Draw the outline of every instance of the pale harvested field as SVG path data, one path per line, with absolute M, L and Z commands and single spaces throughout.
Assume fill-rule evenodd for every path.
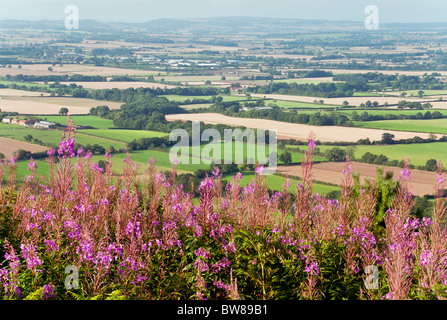
M 315 126 L 300 124 L 296 124 L 277 121 L 264 119 L 255 119 L 230 117 L 215 113 L 199 113 L 197 114 L 185 114 L 165 115 L 168 121 L 180 120 L 187 121 L 201 121 L 205 123 L 216 124 L 224 124 L 232 126 L 243 126 L 248 128 L 252 128 L 268 130 L 276 130 L 277 136 L 286 137 L 294 139 L 307 139 L 312 131 L 316 136 L 316 140 L 325 141 L 332 141 L 355 142 L 361 139 L 369 138 L 372 141 L 382 140 L 382 134 L 386 132 L 394 134 L 396 139 L 403 139 L 412 138 L 416 136 L 423 138 L 428 138 L 429 134 L 425 133 L 405 132 L 400 131 L 384 130 L 362 128 L 331 126 Z
M 41 93 L 43 96 L 47 96 L 51 95 L 49 93 L 45 93 L 32 91 L 19 90 L 6 88 L 0 88 L 0 97 L 36 97 L 41 96 Z
M 64 97 L 7 97 L 0 99 L 0 108 L 2 111 L 17 112 L 21 114 L 58 114 L 60 108 L 64 107 L 68 108 L 71 115 L 82 114 L 88 114 L 90 108 L 99 106 L 100 105 L 107 105 L 111 109 L 119 109 L 122 103 L 105 101 L 99 101 L 91 99 Z
M 341 185 L 342 181 L 342 171 L 345 167 L 345 162 L 327 162 L 325 163 L 318 163 L 313 165 L 313 172 L 315 180 L 334 184 Z M 415 195 L 420 196 L 434 193 L 434 189 L 437 179 L 437 174 L 434 172 L 430 172 L 418 170 L 411 170 L 411 179 L 410 183 Z M 376 176 L 377 165 L 353 162 L 352 165 L 352 173 L 359 173 L 361 182 L 364 182 L 366 179 L 375 180 Z M 290 175 L 302 177 L 302 170 L 301 166 L 278 166 L 277 172 L 282 173 L 286 173 Z M 389 171 L 393 172 L 393 179 L 397 181 L 401 169 L 396 167 L 383 167 L 385 172 Z
M 15 152 L 20 149 L 28 151 L 35 153 L 36 152 L 40 152 L 45 151 L 49 148 L 42 146 L 33 144 L 16 140 L 2 137 L 0 137 L 0 153 L 4 154 L 6 159 L 9 159 L 14 156 L 14 152 Z
M 174 88 L 179 86 L 177 86 L 158 83 L 153 83 L 136 81 L 132 82 L 110 81 L 104 81 L 100 82 L 60 82 L 67 85 L 74 83 L 79 86 L 81 86 L 87 89 L 111 89 L 115 88 L 119 89 L 138 88 L 142 87 L 145 88 L 152 88 L 154 89 L 159 88 L 163 89 L 165 88 L 169 89 Z
M 278 100 L 292 101 L 312 103 L 316 100 L 318 101 L 323 100 L 325 105 L 343 105 L 343 102 L 346 101 L 352 106 L 358 106 L 362 103 L 364 103 L 369 100 L 372 102 L 376 101 L 382 105 L 386 102 L 391 105 L 392 104 L 398 104 L 400 101 L 405 100 L 415 102 L 426 102 L 433 101 L 433 98 L 423 99 L 395 97 L 354 97 L 332 98 L 311 97 L 307 96 L 288 95 L 274 94 L 261 94 L 251 93 L 250 95 L 255 98 L 264 98 Z
M 61 68 L 58 64 L 53 67 L 51 64 L 36 64 L 26 65 L 24 64 L 20 70 L 17 65 L 14 65 L 10 68 L 0 68 L 0 76 L 24 74 L 22 75 L 62 75 L 66 74 L 71 75 L 77 74 L 86 75 L 97 75 L 101 76 L 120 75 L 137 75 L 158 74 L 158 71 L 149 71 L 117 68 L 72 64 L 64 64 Z M 49 71 L 47 67 L 52 67 L 54 71 Z
M 422 76 L 426 73 L 428 74 L 437 73 L 441 74 L 443 76 L 447 76 L 447 71 L 439 71 L 435 70 L 431 71 L 412 71 L 390 70 L 360 70 L 340 69 L 320 69 L 326 71 L 330 71 L 334 74 L 358 74 L 356 73 L 363 74 L 373 72 L 382 73 L 386 75 L 392 75 L 397 74 L 401 75 L 418 76 Z M 306 71 L 309 69 L 292 69 L 290 70 L 302 71 Z

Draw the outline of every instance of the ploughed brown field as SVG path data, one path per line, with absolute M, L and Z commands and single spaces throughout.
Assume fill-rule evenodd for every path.
M 323 163 L 318 163 L 313 165 L 313 172 L 315 180 L 334 184 L 338 185 L 342 185 L 342 170 L 345 169 L 345 162 L 325 162 Z M 435 190 L 434 188 L 437 181 L 437 174 L 434 172 L 430 172 L 412 169 L 411 172 L 411 179 L 410 184 L 416 196 L 433 195 Z M 377 175 L 377 165 L 353 162 L 352 165 L 351 173 L 359 173 L 361 182 L 364 182 L 366 179 L 375 180 Z M 295 176 L 302 177 L 302 168 L 298 165 L 292 166 L 278 166 L 277 173 L 286 173 L 291 176 Z M 393 172 L 393 179 L 397 181 L 400 173 L 401 168 L 384 166 L 384 173 L 389 172 Z
M 4 154 L 5 158 L 9 159 L 14 156 L 14 152 L 18 151 L 20 149 L 28 151 L 35 153 L 36 152 L 40 152 L 45 151 L 49 148 L 42 146 L 33 144 L 16 140 L 2 137 L 0 137 L 0 153 Z
M 258 119 L 229 117 L 221 114 L 213 113 L 198 113 L 196 114 L 180 114 L 166 115 L 166 120 L 171 121 L 179 120 L 186 121 L 200 121 L 211 124 L 224 124 L 232 126 L 243 126 L 247 128 L 270 130 L 276 130 L 277 137 L 296 139 L 307 139 L 312 132 L 316 135 L 316 140 L 325 141 L 330 141 L 355 142 L 361 139 L 369 138 L 372 141 L 377 141 L 382 139 L 383 133 L 387 132 L 395 135 L 395 139 L 407 139 L 417 136 L 426 139 L 430 136 L 426 133 L 409 132 L 385 130 L 349 127 L 329 126 L 315 126 L 283 122 L 264 119 Z

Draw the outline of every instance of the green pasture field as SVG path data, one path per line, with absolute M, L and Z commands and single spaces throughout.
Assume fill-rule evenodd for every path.
M 100 118 L 100 117 L 89 115 L 74 115 L 69 117 L 73 121 L 75 125 L 80 125 L 89 126 L 93 127 L 97 129 L 106 129 L 114 127 L 113 120 Z M 53 122 L 65 125 L 67 124 L 67 116 L 51 116 L 43 115 L 39 118 L 45 119 L 46 118 L 48 122 Z
M 245 142 L 233 142 L 231 151 L 233 164 L 241 159 L 243 161 L 249 157 L 248 153 L 255 152 L 254 157 L 254 162 L 263 162 L 269 165 L 267 159 L 265 158 L 269 152 L 269 147 L 265 148 L 264 152 L 260 151 L 261 155 L 261 158 L 259 158 L 256 145 L 251 145 Z M 217 144 L 220 144 L 220 158 L 222 162 L 228 154 L 225 150 L 225 142 L 212 142 L 209 144 L 200 146 L 200 155 L 210 159 L 219 159 L 218 155 L 214 155 L 214 149 Z M 292 164 L 300 164 L 302 161 L 303 153 L 299 152 L 295 152 L 291 152 L 292 158 Z M 324 157 L 315 156 L 314 159 L 315 162 L 320 162 L 327 161 Z M 285 151 L 277 149 L 278 157 Z M 193 147 L 189 147 L 189 152 L 192 156 L 193 151 Z M 282 163 L 278 158 L 278 164 L 282 164 Z M 219 149 L 219 146 L 216 147 L 216 153 Z
M 128 143 L 136 139 L 141 138 L 146 138 L 161 137 L 168 136 L 168 133 L 159 132 L 146 130 L 141 130 L 119 129 L 83 129 L 76 132 L 80 133 L 93 136 L 106 138 L 108 139 L 120 141 Z
M 382 94 L 370 92 L 354 92 L 353 96 L 356 97 L 381 97 L 382 95 Z
M 282 190 L 285 179 L 284 177 L 275 175 L 266 175 L 266 182 L 269 189 L 273 190 L 278 191 Z M 314 183 L 313 188 L 313 192 L 323 195 L 335 190 L 339 190 L 339 187 L 332 186 Z M 245 186 L 249 184 L 255 177 L 255 172 L 242 172 L 242 180 L 240 181 L 240 185 Z M 296 190 L 297 184 L 300 181 L 295 179 L 291 179 L 291 187 L 289 191 L 293 192 Z M 232 181 L 234 176 L 235 175 L 232 174 L 223 176 L 223 180 Z
M 385 145 L 356 145 L 354 155 L 358 159 L 362 157 L 367 151 L 377 155 L 382 154 L 388 157 L 389 160 L 403 160 L 407 157 L 410 163 L 416 166 L 421 166 L 426 164 L 427 160 L 432 159 L 440 160 L 445 164 L 447 164 L 447 142 L 435 142 L 433 143 L 411 144 Z M 334 146 L 317 145 L 317 148 L 322 152 L 328 149 L 334 148 Z M 339 147 L 345 149 L 348 147 Z
M 447 90 L 421 90 L 425 92 L 424 93 L 423 96 L 444 95 L 447 95 Z M 411 96 L 412 95 L 416 97 L 418 97 L 418 93 L 420 90 L 405 90 L 403 91 L 392 91 L 393 94 L 399 94 L 399 95 L 404 92 L 408 93 L 407 94 L 407 96 Z M 389 91 L 388 93 L 390 93 Z
M 359 127 L 376 129 L 393 130 L 402 131 L 417 132 L 428 133 L 447 134 L 447 119 L 430 119 L 426 120 L 389 120 L 377 121 L 359 122 L 355 121 L 354 125 Z
M 49 88 L 49 85 L 42 84 L 29 82 L 11 81 L 6 81 L 0 80 L 0 84 L 7 86 L 15 84 L 19 86 L 34 87 Z

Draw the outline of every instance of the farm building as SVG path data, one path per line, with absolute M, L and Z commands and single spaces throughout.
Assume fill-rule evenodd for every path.
M 30 120 L 19 120 L 18 123 L 19 125 L 26 126 L 32 126 L 35 122 L 36 121 Z
M 11 122 L 11 117 L 4 117 L 2 120 L 3 123 L 6 123 L 10 124 Z
M 35 128 L 42 129 L 52 129 L 56 128 L 56 127 L 55 123 L 44 121 L 39 121 L 41 122 L 36 122 L 34 125 Z
M 10 124 L 18 124 L 19 119 L 13 118 L 12 118 L 10 122 Z

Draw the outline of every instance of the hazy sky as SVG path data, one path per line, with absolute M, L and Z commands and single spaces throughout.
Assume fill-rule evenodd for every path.
M 93 19 L 101 21 L 113 21 L 142 22 L 160 18 L 199 18 L 221 16 L 242 16 L 275 17 L 306 19 L 317 19 L 362 21 L 366 18 L 365 9 L 367 5 L 376 5 L 379 10 L 380 21 L 385 23 L 392 22 L 447 22 L 447 0 L 272 0 L 124 0 L 0 0 L 0 19 L 47 20 L 64 20 L 66 16 L 64 10 L 67 5 L 76 5 L 79 9 L 80 19 Z

